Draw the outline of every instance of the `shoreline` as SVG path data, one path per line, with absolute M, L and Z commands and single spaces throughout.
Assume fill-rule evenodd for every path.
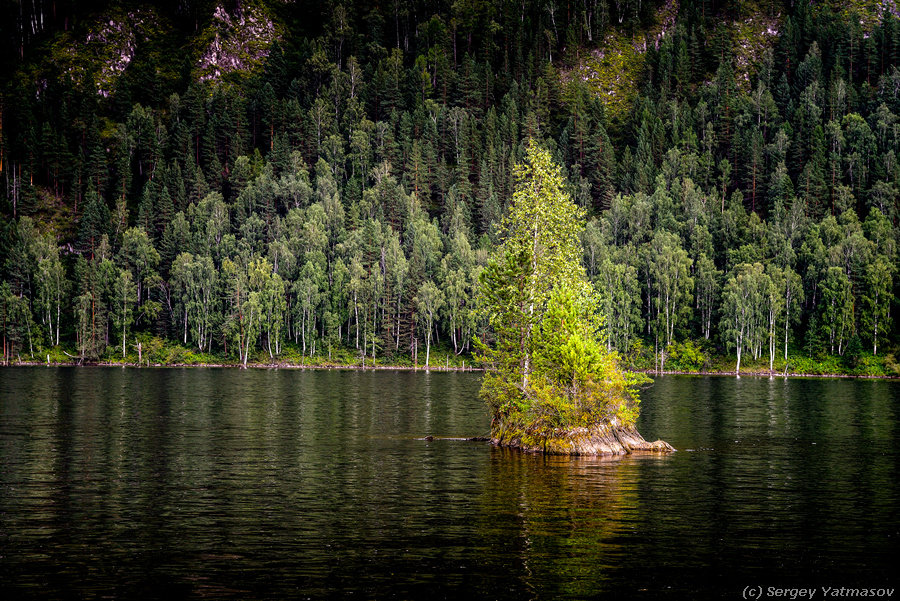
M 46 362 L 34 361 L 15 361 L 4 364 L 0 362 L 0 368 L 5 367 L 114 367 L 146 369 L 185 368 L 259 369 L 298 369 L 321 370 L 374 371 L 405 371 L 482 372 L 484 368 L 468 366 L 463 367 L 451 366 L 431 366 L 379 365 L 339 364 L 303 364 L 282 362 L 278 363 L 249 363 L 245 366 L 241 364 L 231 363 L 146 363 L 140 364 L 132 362 L 86 362 L 82 363 L 74 361 L 61 362 L 57 361 Z
M 14 361 L 4 364 L 0 362 L 0 367 L 95 367 L 168 368 L 294 369 L 364 371 L 453 372 L 483 372 L 484 368 L 471 366 L 416 366 L 388 364 L 382 365 L 338 364 L 302 364 L 285 362 L 269 363 L 249 363 L 245 366 L 234 363 L 148 363 L 140 364 L 132 362 L 100 362 L 80 363 L 76 361 L 53 361 L 49 362 L 33 361 Z M 770 378 L 818 378 L 843 379 L 900 380 L 900 376 L 828 373 L 824 374 L 810 373 L 780 372 L 764 370 L 743 371 L 739 374 L 729 371 L 690 371 L 633 369 L 629 371 L 645 374 L 650 377 L 663 376 L 763 377 Z
M 670 375 L 687 376 L 745 377 L 786 378 L 819 378 L 842 379 L 864 379 L 887 380 L 900 380 L 900 376 L 882 375 L 851 374 L 829 373 L 821 374 L 811 373 L 781 372 L 765 370 L 741 371 L 738 375 L 732 371 L 700 371 L 694 372 L 686 371 L 630 370 L 637 373 L 641 373 L 650 377 Z

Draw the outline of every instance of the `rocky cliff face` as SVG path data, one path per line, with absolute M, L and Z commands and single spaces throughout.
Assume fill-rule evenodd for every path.
M 219 3 L 203 21 L 208 24 L 187 38 L 170 35 L 173 29 L 171 17 L 150 6 L 133 10 L 113 9 L 91 16 L 87 25 L 57 33 L 49 47 L 50 52 L 34 72 L 39 94 L 49 78 L 62 77 L 70 79 L 79 89 L 94 89 L 99 97 L 107 98 L 114 95 L 120 78 L 133 64 L 137 55 L 144 51 L 144 61 L 155 61 L 157 72 L 171 70 L 167 77 L 178 77 L 179 66 L 171 63 L 171 56 L 188 51 L 194 79 L 200 81 L 217 81 L 227 76 L 251 73 L 264 63 L 274 42 L 282 38 L 283 30 L 262 3 L 239 3 L 231 12 Z
M 78 87 L 93 88 L 99 96 L 106 98 L 113 94 L 118 79 L 132 63 L 138 47 L 148 41 L 155 31 L 161 27 L 159 17 L 153 9 L 139 9 L 130 11 L 114 10 L 98 16 L 85 32 L 79 33 L 68 31 L 59 34 L 52 45 L 48 60 L 49 64 L 59 70 L 61 76 L 70 78 Z
M 259 65 L 268 57 L 270 47 L 279 37 L 275 23 L 269 14 L 261 7 L 252 5 L 242 6 L 238 4 L 233 13 L 229 13 L 222 5 L 216 6 L 211 24 L 203 36 L 212 38 L 203 49 L 197 63 L 200 81 L 217 80 L 227 73 L 240 72 L 247 72 Z

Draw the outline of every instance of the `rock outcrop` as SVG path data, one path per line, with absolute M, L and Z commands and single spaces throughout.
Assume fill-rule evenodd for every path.
M 491 443 L 497 446 L 515 448 L 528 452 L 538 452 L 557 455 L 621 455 L 648 452 L 664 453 L 676 451 L 672 446 L 661 440 L 647 442 L 634 427 L 606 424 L 596 426 L 554 430 L 549 433 L 536 433 L 527 431 L 497 427 L 492 434 Z

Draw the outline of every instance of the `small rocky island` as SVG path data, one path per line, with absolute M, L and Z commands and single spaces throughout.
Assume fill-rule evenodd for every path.
M 601 296 L 587 278 L 581 260 L 580 236 L 583 229 L 584 211 L 574 204 L 566 191 L 561 170 L 548 151 L 532 141 L 528 146 L 524 162 L 516 167 L 516 189 L 501 226 L 501 242 L 481 276 L 481 306 L 485 308 L 491 328 L 477 344 L 479 358 L 486 369 L 480 393 L 492 413 L 491 440 L 494 445 L 550 454 L 585 455 L 620 455 L 638 452 L 670 452 L 675 450 L 665 441 L 647 442 L 634 427 L 639 411 L 638 387 L 650 381 L 646 376 L 621 370 L 617 353 L 606 344 L 606 329 L 598 309 Z
M 545 435 L 541 433 L 534 435 L 521 431 L 510 434 L 500 428 L 491 439 L 492 444 L 497 446 L 515 448 L 528 452 L 539 452 L 555 455 L 624 455 L 643 452 L 665 453 L 676 451 L 671 445 L 661 439 L 650 443 L 644 439 L 634 426 L 624 426 L 605 424 L 588 427 L 558 428 Z

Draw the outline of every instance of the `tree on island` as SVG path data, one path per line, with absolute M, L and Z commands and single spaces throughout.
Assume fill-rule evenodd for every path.
M 482 275 L 481 299 L 494 335 L 492 341 L 477 341 L 478 355 L 486 369 L 480 394 L 490 407 L 492 438 L 496 444 L 557 453 L 626 453 L 632 450 L 671 450 L 666 443 L 646 443 L 633 428 L 639 408 L 638 385 L 649 380 L 645 376 L 621 370 L 617 354 L 608 350 L 599 305 L 599 295 L 587 278 L 580 258 L 584 213 L 566 193 L 564 177 L 547 150 L 531 140 L 523 163 L 516 167 L 516 189 L 501 226 L 501 242 Z

